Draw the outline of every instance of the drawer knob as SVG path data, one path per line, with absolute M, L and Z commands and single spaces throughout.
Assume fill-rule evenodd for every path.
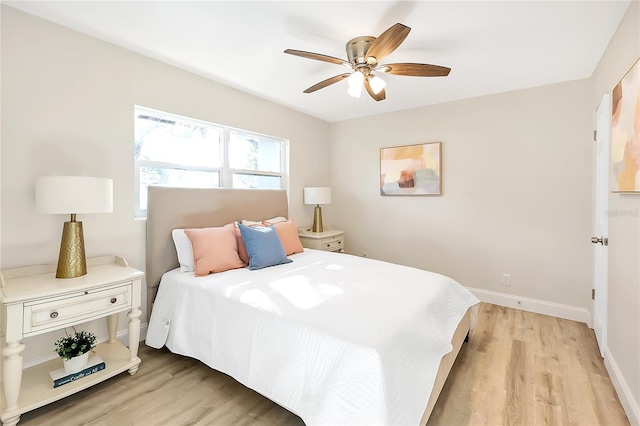
M 58 315 L 59 315 L 57 311 L 54 311 L 50 313 L 50 318 L 54 319 L 58 317 Z
M 116 303 L 117 299 L 114 297 L 115 298 L 111 298 L 110 301 L 112 304 L 115 303 Z

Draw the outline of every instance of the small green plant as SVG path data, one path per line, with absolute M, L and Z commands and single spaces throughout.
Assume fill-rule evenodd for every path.
M 68 360 L 70 359 L 88 352 L 96 346 L 96 338 L 93 333 L 85 331 L 81 331 L 73 334 L 74 335 L 59 338 L 55 343 L 55 352 L 63 359 Z

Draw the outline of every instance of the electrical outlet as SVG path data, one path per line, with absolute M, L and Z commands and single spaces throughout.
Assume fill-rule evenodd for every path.
M 511 278 L 510 274 L 503 274 L 502 277 L 502 284 L 505 286 L 511 286 Z

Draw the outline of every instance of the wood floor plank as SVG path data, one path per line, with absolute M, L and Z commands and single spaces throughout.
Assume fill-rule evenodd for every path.
M 477 322 L 470 334 L 470 341 L 464 345 L 428 422 L 428 426 L 458 426 L 514 424 L 532 425 L 625 426 L 629 424 L 599 354 L 594 335 L 584 324 L 488 304 L 480 304 Z M 18 426 L 72 426 L 81 425 L 94 426 L 129 425 L 133 426 L 176 425 L 300 426 L 304 424 L 300 418 L 222 373 L 213 370 L 197 360 L 173 354 L 166 349 L 156 350 L 141 344 L 140 355 L 143 361 L 137 374 L 133 376 L 124 373 L 82 392 L 23 415 Z
M 606 424 L 623 424 L 628 421 L 624 413 L 619 410 L 620 403 L 614 389 L 612 387 L 609 377 L 597 374 L 590 375 L 591 389 L 594 395 L 597 407 L 597 412 L 601 414 L 599 416 Z
M 515 311 L 501 306 L 493 306 L 496 316 L 496 321 L 492 330 L 492 344 L 479 361 L 480 380 L 475 382 L 473 387 L 475 396 L 473 400 L 474 413 L 470 424 L 480 426 L 496 423 L 496 419 L 504 419 L 506 415 L 504 402 L 507 397 L 507 387 L 509 360 L 512 343 L 512 336 L 514 332 Z M 478 411 L 477 407 L 486 407 Z
M 548 372 L 540 371 L 536 373 L 536 380 L 534 410 L 534 424 L 545 425 L 568 425 L 570 422 L 566 408 L 566 403 L 562 386 L 562 382 L 559 377 Z
M 526 346 L 524 342 L 513 339 L 512 346 L 507 375 L 507 393 L 505 403 L 505 418 L 504 424 L 509 426 L 516 425 L 525 425 L 528 418 L 528 404 L 530 400 L 527 389 Z

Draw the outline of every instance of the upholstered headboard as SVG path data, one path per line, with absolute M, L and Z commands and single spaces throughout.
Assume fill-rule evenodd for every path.
M 288 207 L 286 190 L 258 190 L 218 188 L 210 189 L 149 186 L 148 190 L 147 217 L 146 250 L 147 315 L 151 315 L 151 309 L 161 277 L 166 272 L 179 266 L 171 232 L 175 228 L 196 228 L 222 226 L 231 222 L 245 219 L 257 221 L 262 219 L 280 216 L 288 217 Z

